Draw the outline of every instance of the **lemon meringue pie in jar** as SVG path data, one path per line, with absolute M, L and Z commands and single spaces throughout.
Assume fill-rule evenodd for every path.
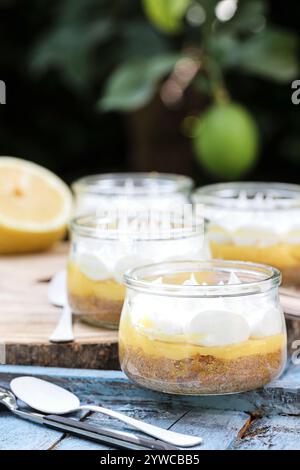
M 116 216 L 102 217 L 90 216 L 75 218 L 71 224 L 71 246 L 68 264 L 67 284 L 69 303 L 74 313 L 80 316 L 81 320 L 96 326 L 117 329 L 125 296 L 125 288 L 123 284 L 123 273 L 132 268 L 179 257 L 186 257 L 194 259 L 204 258 L 202 249 L 203 241 L 203 222 L 181 226 L 176 214 L 176 221 L 171 222 L 173 213 L 151 213 L 151 217 L 144 213 L 136 216 L 127 216 L 122 212 L 116 212 Z
M 186 176 L 166 173 L 140 173 L 137 172 L 133 173 L 119 173 L 92 175 L 81 178 L 73 183 L 72 188 L 75 198 L 75 216 L 85 215 L 95 213 L 101 214 L 103 210 L 105 213 L 109 207 L 121 210 L 143 210 L 147 209 L 166 210 L 171 210 L 184 203 L 188 202 L 190 194 L 194 184 L 192 179 Z
M 124 275 L 127 292 L 120 323 L 119 340 L 119 350 L 121 366 L 126 375 L 139 385 L 167 393 L 198 395 L 237 393 L 261 387 L 280 375 L 284 367 L 286 359 L 286 332 L 284 319 L 278 298 L 278 288 L 281 276 L 279 271 L 269 266 L 250 263 L 213 260 L 211 261 L 185 261 L 162 263 L 132 270 Z
M 221 259 L 242 260 L 272 265 L 281 270 L 283 278 L 283 285 L 300 286 L 300 186 L 280 183 L 259 183 L 243 182 L 241 183 L 229 183 L 209 185 L 196 190 L 193 196 L 193 201 L 204 204 L 204 211 L 207 224 L 207 235 L 213 258 Z

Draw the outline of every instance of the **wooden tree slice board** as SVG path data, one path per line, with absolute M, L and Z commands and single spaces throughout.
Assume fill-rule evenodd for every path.
M 65 267 L 68 247 L 67 243 L 62 243 L 49 252 L 29 255 L 0 257 L 0 342 L 6 345 L 6 363 L 10 364 L 99 369 L 114 369 L 119 368 L 117 345 L 118 331 L 95 328 L 80 322 L 74 317 L 74 329 L 75 341 L 71 343 L 52 344 L 47 340 L 55 327 L 61 313 L 61 309 L 51 306 L 48 301 L 47 296 L 48 283 L 54 274 Z
M 74 327 L 75 341 L 71 343 L 56 344 L 50 343 L 48 339 L 56 324 L 61 313 L 61 309 L 51 306 L 48 301 L 47 296 L 48 283 L 54 274 L 65 267 L 68 248 L 67 243 L 62 243 L 51 251 L 44 253 L 19 256 L 0 257 L 0 344 L 6 344 L 6 364 L 50 366 L 55 367 L 102 369 L 119 369 L 117 339 L 118 335 L 117 331 L 95 328 L 85 324 L 74 318 Z M 300 339 L 300 322 L 296 320 L 288 320 L 289 354 L 294 353 L 291 345 L 294 340 Z

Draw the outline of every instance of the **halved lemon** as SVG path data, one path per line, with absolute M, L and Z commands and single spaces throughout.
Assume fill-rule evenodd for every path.
M 70 189 L 63 181 L 50 171 L 32 162 L 12 157 L 0 157 L 0 254 L 9 254 L 39 251 L 48 248 L 65 235 L 72 208 L 72 195 Z

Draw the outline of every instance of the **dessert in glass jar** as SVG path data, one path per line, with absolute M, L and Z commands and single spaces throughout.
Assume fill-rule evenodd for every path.
M 96 212 L 99 214 L 103 211 L 106 212 L 108 207 L 126 210 L 142 210 L 147 209 L 166 210 L 170 210 L 188 201 L 190 193 L 193 187 L 193 182 L 191 178 L 180 175 L 152 172 L 154 173 L 120 173 L 93 175 L 82 178 L 73 183 L 72 187 L 75 197 L 75 215 L 85 215 Z
M 186 257 L 196 259 L 205 257 L 202 250 L 203 240 L 203 222 L 183 226 L 178 219 L 178 214 L 164 213 L 158 214 L 151 212 L 151 217 L 146 217 L 144 213 L 137 216 L 127 218 L 124 214 L 100 218 L 95 216 L 80 217 L 73 220 L 71 227 L 71 246 L 68 267 L 67 283 L 69 303 L 74 313 L 80 315 L 81 319 L 93 325 L 117 329 L 125 295 L 125 288 L 123 284 L 123 275 L 125 271 L 132 268 L 179 257 Z
M 286 359 L 286 333 L 284 317 L 278 298 L 278 288 L 281 276 L 279 271 L 269 266 L 242 262 L 214 260 L 210 261 L 185 261 L 161 263 L 135 269 L 124 275 L 127 292 L 120 323 L 119 340 L 120 361 L 123 370 L 128 377 L 138 384 L 148 388 L 168 393 L 198 395 L 236 393 L 261 387 L 280 375 L 284 367 Z
M 280 183 L 263 183 L 241 182 L 209 185 L 196 190 L 193 196 L 193 201 L 204 204 L 204 211 L 207 224 L 207 236 L 212 254 L 214 258 L 249 261 L 268 264 L 276 267 L 281 270 L 283 277 L 283 284 L 295 286 L 300 284 L 300 186 Z

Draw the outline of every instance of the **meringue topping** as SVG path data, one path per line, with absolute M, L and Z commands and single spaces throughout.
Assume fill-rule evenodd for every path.
M 231 206 L 231 199 L 228 203 L 228 206 L 218 207 L 205 206 L 205 210 L 206 216 L 214 226 L 220 227 L 222 230 L 212 230 L 209 234 L 209 238 L 217 243 L 229 243 L 230 241 L 238 245 L 251 245 L 258 244 L 261 246 L 270 246 L 285 239 L 289 232 L 296 230 L 298 233 L 300 230 L 300 208 L 294 210 L 294 217 L 291 217 L 291 212 L 287 209 L 283 210 L 284 205 L 284 200 L 280 200 L 280 207 L 278 206 L 279 200 L 272 196 L 272 194 L 264 194 L 260 191 L 250 198 L 245 191 L 241 191 L 236 199 L 232 200 L 233 210 Z M 291 203 L 287 198 L 287 204 Z
M 138 293 L 132 298 L 129 313 L 132 323 L 141 332 L 151 338 L 172 342 L 184 342 L 204 346 L 221 346 L 238 343 L 251 339 L 261 338 L 278 334 L 282 331 L 282 325 L 281 312 L 274 301 L 263 293 L 240 297 L 203 297 L 185 298 L 157 296 L 146 294 Z M 183 282 L 181 286 L 200 286 L 193 272 L 189 278 Z M 242 284 L 237 274 L 232 271 L 226 284 L 231 285 Z M 160 284 L 164 281 L 161 277 L 151 283 Z M 222 280 L 219 285 L 225 285 Z

